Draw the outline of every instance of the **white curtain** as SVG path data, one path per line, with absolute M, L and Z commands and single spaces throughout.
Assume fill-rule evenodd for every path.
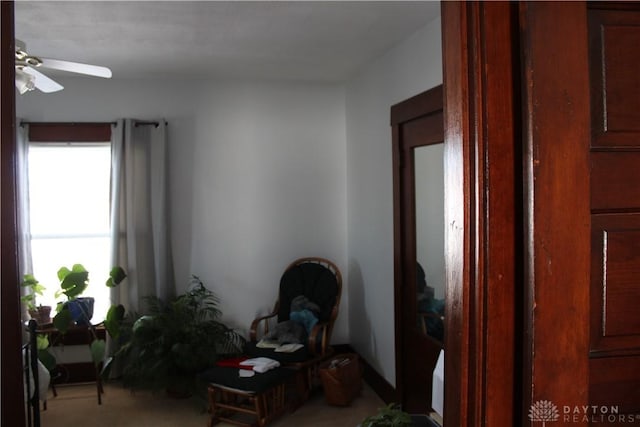
M 131 119 L 119 119 L 112 129 L 111 221 L 112 255 L 112 265 L 118 265 L 124 268 L 128 276 L 126 281 L 112 290 L 112 303 L 123 304 L 128 311 L 144 313 L 144 296 L 156 296 L 165 299 L 175 294 L 172 260 L 170 246 L 168 186 L 167 171 L 167 146 L 166 121 L 160 120 L 154 123 L 142 122 Z
M 28 161 L 29 141 L 28 137 L 29 133 L 29 124 L 23 124 L 17 127 L 17 135 L 16 178 L 17 176 L 16 184 L 18 235 L 19 267 L 20 279 L 24 274 L 33 273 L 32 262 L 30 222 L 29 213 L 29 176 Z M 23 307 L 23 318 L 28 319 L 26 315 L 26 307 Z M 17 123 L 21 122 L 18 118 Z

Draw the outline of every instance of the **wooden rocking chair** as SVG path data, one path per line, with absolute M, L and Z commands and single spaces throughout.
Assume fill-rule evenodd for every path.
M 245 354 L 251 357 L 267 357 L 279 361 L 282 366 L 292 367 L 300 370 L 299 380 L 304 382 L 300 388 L 306 390 L 303 399 L 307 398 L 313 384 L 318 377 L 318 368 L 321 362 L 330 357 L 333 352 L 330 341 L 335 321 L 338 314 L 342 288 L 342 276 L 336 265 L 327 259 L 315 257 L 307 257 L 298 259 L 290 264 L 285 270 L 281 278 L 278 298 L 271 313 L 253 320 L 250 330 L 250 339 L 245 349 Z M 280 323 L 290 320 L 291 304 L 294 298 L 302 295 L 319 307 L 318 321 L 308 334 L 304 347 L 292 353 L 277 352 L 272 348 L 261 348 L 257 346 L 260 339 L 269 333 L 275 322 Z

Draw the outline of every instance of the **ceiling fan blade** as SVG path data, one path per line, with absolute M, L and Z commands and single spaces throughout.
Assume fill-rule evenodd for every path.
M 87 64 L 39 57 L 42 62 L 41 66 L 52 69 L 76 73 L 106 78 L 112 78 L 112 73 L 110 69 L 106 67 Z
M 36 88 L 43 92 L 47 93 L 56 92 L 62 90 L 64 87 L 50 78 L 36 70 L 30 67 L 23 67 L 22 71 L 29 74 L 35 78 L 34 83 Z

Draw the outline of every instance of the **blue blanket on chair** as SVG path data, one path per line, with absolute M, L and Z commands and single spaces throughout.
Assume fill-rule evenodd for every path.
M 299 295 L 292 300 L 289 320 L 280 322 L 275 326 L 274 330 L 265 335 L 264 339 L 277 342 L 281 344 L 286 343 L 305 343 L 308 335 L 317 323 L 320 310 L 319 306 L 311 301 L 303 295 Z

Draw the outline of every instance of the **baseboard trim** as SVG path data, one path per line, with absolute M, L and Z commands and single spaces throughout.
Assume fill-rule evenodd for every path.
M 337 345 L 332 345 L 336 353 L 357 353 L 360 357 L 360 361 L 363 366 L 363 379 L 385 403 L 398 402 L 398 397 L 396 389 L 390 384 L 360 355 L 348 344 L 341 344 Z

